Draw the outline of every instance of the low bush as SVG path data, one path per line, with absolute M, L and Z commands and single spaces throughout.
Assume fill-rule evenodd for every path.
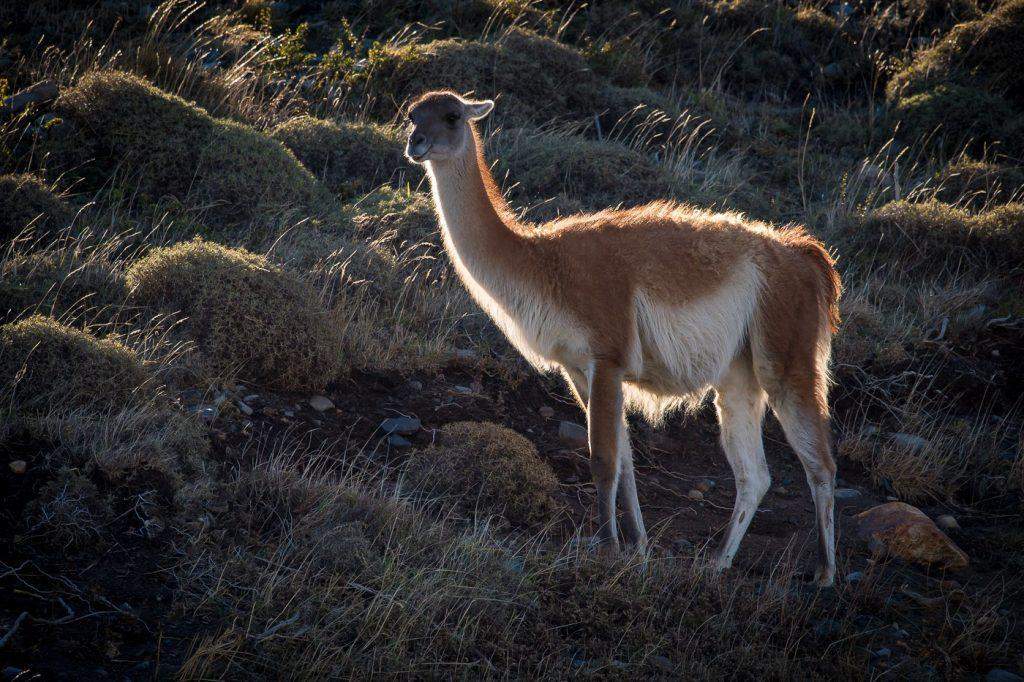
M 328 190 L 280 143 L 234 121 L 215 119 L 202 109 L 162 91 L 137 76 L 115 71 L 99 71 L 85 75 L 76 86 L 62 93 L 53 110 L 74 126 L 73 130 L 48 143 L 53 161 L 51 171 L 74 168 L 76 175 L 82 175 L 88 187 L 97 188 L 119 171 L 131 190 L 154 202 L 168 197 L 200 212 L 214 226 L 240 227 L 289 209 L 300 209 L 304 214 L 329 218 L 337 208 Z
M 403 153 L 404 142 L 396 129 L 375 124 L 325 120 L 305 115 L 290 119 L 279 126 L 270 134 L 293 152 L 303 165 L 324 182 L 334 193 L 348 197 L 366 192 L 400 174 L 408 165 Z
M 8 397 L 17 414 L 37 414 L 51 407 L 71 408 L 87 406 L 112 408 L 129 401 L 147 383 L 148 375 L 141 361 L 133 351 L 116 341 L 97 338 L 88 332 L 68 327 L 51 318 L 38 315 L 0 327 L 0 394 Z
M 459 422 L 445 426 L 439 431 L 434 445 L 417 453 L 411 461 L 410 474 L 419 485 L 434 494 L 452 495 L 459 499 L 464 510 L 470 513 L 478 511 L 499 516 L 515 526 L 524 527 L 538 526 L 550 520 L 558 505 L 552 494 L 557 490 L 557 480 L 549 466 L 540 458 L 534 445 L 516 432 L 489 422 Z
M 37 232 L 62 229 L 68 226 L 74 217 L 74 212 L 68 203 L 56 194 L 36 176 L 28 174 L 9 175 L 0 175 L 0 243 L 14 237 L 30 226 Z
M 900 271 L 927 274 L 939 274 L 950 270 L 986 273 L 989 266 L 996 265 L 1005 268 L 1018 268 L 1024 260 L 1024 204 L 1004 204 L 983 212 L 975 213 L 937 201 L 918 203 L 895 201 L 869 212 L 851 230 L 852 246 L 861 255 L 899 264 Z
M 202 370 L 214 378 L 234 377 L 285 390 L 320 390 L 341 372 L 345 362 L 340 329 L 310 286 L 259 255 L 198 239 L 155 250 L 129 267 L 126 275 L 131 301 L 154 309 L 188 316 L 185 334 L 194 341 L 201 356 Z

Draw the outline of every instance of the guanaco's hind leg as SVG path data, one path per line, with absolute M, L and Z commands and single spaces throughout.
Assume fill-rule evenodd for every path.
M 828 420 L 817 405 L 813 395 L 803 396 L 785 394 L 779 399 L 772 397 L 771 406 L 782 426 L 788 441 L 802 463 L 815 507 L 818 542 L 818 563 L 814 581 L 821 586 L 832 586 L 836 572 L 835 555 L 834 494 L 836 467 L 831 453 Z
M 623 413 L 618 433 L 618 448 L 617 455 L 619 462 L 618 500 L 624 511 L 623 524 L 623 534 L 627 545 L 643 551 L 647 544 L 647 536 L 638 499 L 631 446 L 629 440 L 628 426 Z M 577 400 L 584 411 L 589 413 L 590 387 L 586 375 L 581 371 L 573 368 L 565 367 L 564 373 Z
M 755 378 L 749 354 L 743 353 L 734 360 L 723 380 L 717 385 L 715 402 L 721 430 L 721 444 L 734 475 L 736 494 L 728 531 L 716 557 L 716 569 L 721 570 L 729 568 L 758 507 L 770 484 L 770 477 L 763 449 L 762 424 L 766 406 L 766 395 Z

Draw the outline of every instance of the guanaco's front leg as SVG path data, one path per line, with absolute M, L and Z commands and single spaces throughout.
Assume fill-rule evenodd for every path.
M 616 523 L 616 499 L 621 460 L 620 455 L 620 432 L 623 427 L 623 414 L 622 369 L 616 365 L 598 360 L 593 366 L 589 384 L 589 399 L 587 407 L 589 441 L 591 456 L 591 470 L 597 493 L 599 522 L 598 536 L 603 547 L 612 551 L 618 551 L 618 541 Z

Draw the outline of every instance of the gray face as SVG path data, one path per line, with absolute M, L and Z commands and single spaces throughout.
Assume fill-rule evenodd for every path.
M 406 150 L 407 157 L 415 163 L 434 162 L 454 158 L 464 153 L 471 134 L 470 121 L 484 117 L 491 109 L 494 103 L 490 101 L 477 102 L 469 101 L 449 92 L 436 92 L 422 96 L 410 107 L 409 114 L 410 129 Z

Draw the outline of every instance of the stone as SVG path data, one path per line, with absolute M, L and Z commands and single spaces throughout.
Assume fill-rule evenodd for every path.
M 694 489 L 702 493 L 706 493 L 712 489 L 715 485 L 715 481 L 708 479 L 701 479 L 694 487 Z
M 453 356 L 453 360 L 458 364 L 470 364 L 476 361 L 478 355 L 476 351 L 472 349 L 455 349 Z
M 687 493 L 687 497 L 693 501 L 703 501 L 705 498 L 704 493 L 696 489 L 692 489 Z
M 1004 669 L 994 668 L 986 674 L 985 679 L 986 682 L 1024 682 L 1024 678 L 1012 672 L 1006 670 Z
M 836 501 L 848 501 L 859 498 L 861 494 L 858 490 L 850 488 L 837 488 L 834 493 L 834 497 Z
M 334 408 L 334 403 L 328 398 L 325 396 L 320 395 L 311 397 L 308 401 L 309 405 L 316 411 L 322 413 L 330 409 Z
M 22 460 L 14 460 L 9 463 L 9 467 L 11 471 L 15 474 L 20 475 L 24 474 L 27 470 L 27 465 L 26 461 Z
M 772 488 L 771 491 L 774 495 L 784 496 L 788 495 L 788 490 L 783 486 L 779 485 Z
M 424 385 L 421 381 L 415 380 L 410 380 L 408 383 L 409 389 L 415 392 L 419 392 L 423 390 Z
M 415 433 L 421 429 L 421 421 L 413 417 L 402 416 L 385 419 L 381 422 L 380 427 L 385 433 L 394 434 L 410 435 Z
M 928 445 L 928 441 L 922 437 L 910 434 L 902 433 L 894 433 L 889 436 L 889 442 L 893 445 L 899 448 L 915 454 L 924 450 Z
M 589 443 L 587 429 L 581 425 L 568 421 L 563 421 L 559 423 L 558 437 L 563 443 L 574 448 L 587 448 Z
M 15 94 L 4 99 L 0 105 L 0 113 L 11 115 L 19 113 L 30 105 L 36 105 L 55 100 L 59 94 L 58 84 L 51 80 L 44 80 L 22 90 Z
M 202 405 L 197 408 L 197 414 L 201 421 L 208 423 L 215 421 L 219 414 L 219 410 L 216 406 L 208 405 Z
M 238 401 L 237 405 L 239 410 L 245 415 L 249 416 L 253 415 L 254 411 L 252 407 L 251 407 L 243 401 Z
M 666 673 L 672 673 L 675 669 L 675 668 L 670 659 L 661 655 L 653 655 L 648 658 L 648 661 L 657 669 Z
M 847 583 L 855 584 L 860 582 L 864 580 L 865 576 L 864 572 L 858 571 L 854 571 L 847 574 L 846 579 Z
M 400 448 L 412 447 L 412 443 L 404 437 L 395 433 L 391 433 L 388 438 L 388 442 L 391 447 Z
M 678 554 L 682 554 L 691 552 L 695 549 L 693 543 L 683 538 L 678 538 L 672 544 L 673 548 Z
M 936 518 L 936 524 L 945 531 L 957 530 L 961 529 L 955 517 L 946 513 Z
M 855 517 L 860 536 L 876 548 L 880 542 L 888 553 L 917 564 L 933 565 L 952 570 L 965 569 L 969 563 L 968 556 L 920 510 L 904 502 L 889 502 L 864 511 Z
M 554 417 L 555 413 L 554 409 L 549 406 L 545 405 L 540 407 L 538 411 L 541 417 L 548 419 Z

